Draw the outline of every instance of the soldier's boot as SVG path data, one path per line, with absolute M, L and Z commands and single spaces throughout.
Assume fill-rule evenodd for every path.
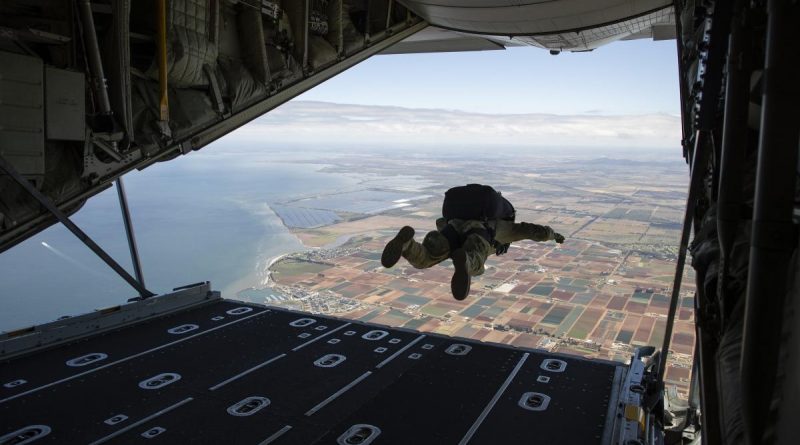
M 469 295 L 471 278 L 469 274 L 468 260 L 466 252 L 460 248 L 453 251 L 451 256 L 455 271 L 451 280 L 451 290 L 453 297 L 457 300 L 463 300 Z
M 397 235 L 390 241 L 386 244 L 381 257 L 381 264 L 386 268 L 392 268 L 399 260 L 408 242 L 413 239 L 415 232 L 413 228 L 408 226 L 404 226 L 399 231 Z

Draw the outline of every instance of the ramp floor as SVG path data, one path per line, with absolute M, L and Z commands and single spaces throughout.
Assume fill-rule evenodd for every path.
M 206 305 L 0 363 L 0 444 L 90 443 L 345 444 L 419 444 L 608 443 L 615 405 L 614 392 L 627 367 L 621 365 L 396 329 L 220 299 Z

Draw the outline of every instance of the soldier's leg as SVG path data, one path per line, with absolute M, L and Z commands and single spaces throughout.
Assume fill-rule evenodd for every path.
M 494 252 L 490 243 L 484 238 L 476 233 L 468 236 L 464 242 L 463 246 L 467 259 L 467 270 L 470 276 L 476 276 L 484 273 L 484 264 L 489 255 Z
M 395 265 L 410 242 L 413 242 L 414 229 L 408 226 L 404 226 L 399 231 L 395 237 L 386 244 L 382 253 L 381 260 L 382 265 L 387 268 L 393 267 Z
M 421 244 L 412 239 L 406 246 L 401 255 L 414 267 L 422 269 L 430 267 L 441 262 L 449 257 L 449 244 L 446 238 L 438 231 L 431 231 L 425 237 Z
M 477 234 L 471 234 L 466 239 L 461 248 L 452 252 L 452 259 L 454 267 L 454 273 L 451 279 L 451 291 L 455 299 L 462 300 L 468 296 L 470 289 L 471 277 L 484 273 L 484 263 L 489 254 L 493 251 L 490 244 L 484 238 Z

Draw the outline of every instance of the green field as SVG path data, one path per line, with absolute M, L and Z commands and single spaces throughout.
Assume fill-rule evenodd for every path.
M 330 268 L 331 266 L 314 262 L 294 259 L 287 259 L 278 262 L 271 267 L 271 271 L 277 275 L 283 275 L 288 276 L 309 273 L 319 273 Z

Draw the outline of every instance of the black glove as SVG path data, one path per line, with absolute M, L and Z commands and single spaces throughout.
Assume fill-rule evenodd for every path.
M 495 248 L 496 246 L 496 255 L 500 255 L 505 254 L 509 250 L 510 244 L 511 243 L 508 243 L 504 244 L 496 243 Z
M 554 239 L 557 243 L 561 244 L 564 242 L 565 238 L 564 236 L 558 233 L 555 233 L 554 235 Z

